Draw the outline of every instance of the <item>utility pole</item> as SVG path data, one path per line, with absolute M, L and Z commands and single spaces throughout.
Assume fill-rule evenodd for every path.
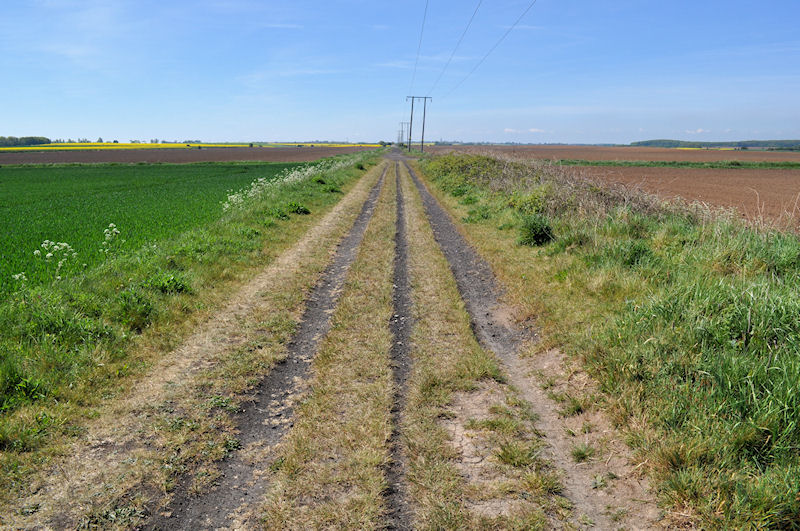
M 407 96 L 407 102 L 410 97 L 411 99 L 411 112 L 409 125 L 409 129 L 408 138 L 409 138 L 408 145 L 408 151 L 411 152 L 411 147 L 412 131 L 413 125 L 414 107 L 415 97 L 411 96 Z
M 405 140 L 406 137 L 405 132 L 407 126 L 408 128 L 409 122 L 400 122 L 400 135 L 399 137 L 398 144 L 402 144 Z
M 410 98 L 412 103 L 411 110 L 411 120 L 410 124 L 412 124 L 413 124 L 414 104 L 415 100 L 422 99 L 424 104 L 423 122 L 422 129 L 422 138 L 421 151 L 424 151 L 424 134 L 426 115 L 427 100 L 432 100 L 432 97 L 426 96 L 407 96 L 407 102 Z M 411 150 L 411 125 L 410 125 L 409 130 L 409 144 L 408 149 L 410 153 Z

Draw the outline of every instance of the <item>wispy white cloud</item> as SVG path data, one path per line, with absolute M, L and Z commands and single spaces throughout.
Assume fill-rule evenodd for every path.
M 537 128 L 532 128 L 528 129 L 528 132 L 533 133 L 544 133 L 545 131 L 545 130 Z
M 699 128 L 695 130 L 685 130 L 686 134 L 699 134 L 710 133 L 711 131 L 706 129 L 700 128 Z

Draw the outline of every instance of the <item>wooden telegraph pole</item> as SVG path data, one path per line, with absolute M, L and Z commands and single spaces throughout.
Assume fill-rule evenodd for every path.
M 424 135 L 426 115 L 427 100 L 432 100 L 432 98 L 428 96 L 407 96 L 407 101 L 411 98 L 411 117 L 409 125 L 409 132 L 408 139 L 409 137 L 408 147 L 409 153 L 411 150 L 412 130 L 413 122 L 414 108 L 414 104 L 415 100 L 419 99 L 423 99 L 424 109 L 423 115 L 422 136 L 421 151 L 425 152 L 424 151 Z

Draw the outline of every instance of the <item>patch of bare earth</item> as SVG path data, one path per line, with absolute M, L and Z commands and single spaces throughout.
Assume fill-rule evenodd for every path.
M 108 526 L 123 513 L 132 512 L 136 521 L 147 500 L 166 487 L 164 479 L 175 475 L 172 463 L 181 463 L 182 439 L 165 448 L 160 440 L 164 422 L 170 423 L 172 432 L 185 436 L 184 442 L 204 436 L 203 430 L 191 427 L 191 414 L 198 409 L 196 393 L 204 387 L 203 376 L 222 362 L 237 358 L 242 348 L 256 356 L 261 355 L 262 345 L 248 343 L 264 333 L 264 322 L 274 314 L 285 314 L 288 320 L 298 321 L 302 313 L 304 296 L 319 276 L 336 244 L 352 224 L 378 175 L 375 171 L 363 179 L 293 247 L 279 256 L 237 292 L 222 309 L 214 314 L 177 348 L 166 354 L 122 396 L 100 411 L 97 418 L 87 422 L 85 435 L 64 449 L 33 481 L 28 494 L 16 500 L 13 507 L 7 507 L 12 528 L 73 528 L 87 521 L 87 514 L 109 516 Z M 234 441 L 235 429 L 226 417 L 217 415 L 208 421 L 206 428 L 215 437 L 228 436 Z M 257 363 L 268 368 L 284 355 L 279 346 L 265 351 Z M 209 447 L 210 458 L 221 457 L 218 448 Z M 129 509 L 119 510 L 119 503 L 129 503 Z M 225 407 L 231 401 L 223 400 L 215 408 Z M 215 472 L 209 469 L 207 476 L 213 481 Z
M 487 380 L 480 383 L 476 390 L 456 393 L 449 409 L 451 416 L 441 421 L 448 434 L 456 456 L 454 464 L 466 482 L 466 507 L 477 517 L 488 519 L 506 518 L 510 519 L 530 512 L 531 501 L 538 504 L 547 518 L 542 518 L 539 526 L 558 527 L 563 524 L 562 520 L 569 515 L 569 501 L 557 495 L 561 492 L 560 479 L 549 463 L 542 458 L 542 445 L 532 418 L 509 417 L 515 413 L 508 403 L 519 405 L 516 392 L 505 384 Z M 504 420 L 513 422 L 513 430 L 504 424 Z
M 492 351 L 499 359 L 510 383 L 530 405 L 537 418 L 536 427 L 546 444 L 541 453 L 561 474 L 563 485 L 563 494 L 571 502 L 573 509 L 572 525 L 580 527 L 650 529 L 662 527 L 654 499 L 645 482 L 639 481 L 636 463 L 616 432 L 598 416 L 585 421 L 597 423 L 599 434 L 581 433 L 587 438 L 581 441 L 569 433 L 563 418 L 570 415 L 558 401 L 551 398 L 532 376 L 538 369 L 535 358 L 523 359 L 520 354 L 535 344 L 535 338 L 513 320 L 514 310 L 503 303 L 503 291 L 487 262 L 474 251 L 446 212 L 413 172 L 409 170 L 419 190 L 436 239 L 449 263 L 460 292 L 471 318 L 473 329 L 482 346 Z M 552 371 L 552 366 L 545 363 L 545 367 Z

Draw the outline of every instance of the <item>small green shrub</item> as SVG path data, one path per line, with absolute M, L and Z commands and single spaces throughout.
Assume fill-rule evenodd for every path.
M 549 221 L 546 217 L 540 214 L 532 214 L 523 217 L 518 242 L 521 245 L 534 246 L 541 246 L 553 240 L 554 236 L 553 230 Z
M 145 282 L 147 287 L 165 294 L 190 293 L 192 291 L 190 283 L 181 274 L 162 272 Z
M 272 217 L 276 219 L 285 220 L 291 219 L 288 214 L 282 207 L 275 206 L 268 210 L 267 215 Z
M 123 325 L 134 331 L 140 332 L 146 328 L 153 320 L 155 313 L 155 307 L 148 297 L 142 292 L 135 288 L 130 288 L 121 292 L 118 298 L 118 316 Z
M 292 213 L 302 215 L 307 215 L 312 212 L 305 206 L 297 202 L 294 201 L 287 204 L 286 209 L 289 213 Z
M 613 251 L 620 263 L 627 267 L 634 267 L 640 265 L 653 257 L 653 253 L 649 246 L 643 240 L 632 241 L 624 242 L 617 247 Z
M 493 210 L 489 205 L 479 205 L 474 208 L 468 211 L 468 216 L 464 217 L 463 221 L 467 223 L 475 223 L 486 220 L 491 219 L 495 212 Z
M 522 214 L 534 214 L 541 213 L 546 205 L 548 194 L 550 190 L 550 186 L 546 185 L 542 185 L 526 192 L 518 191 L 514 191 L 508 200 L 508 204 L 517 211 Z

